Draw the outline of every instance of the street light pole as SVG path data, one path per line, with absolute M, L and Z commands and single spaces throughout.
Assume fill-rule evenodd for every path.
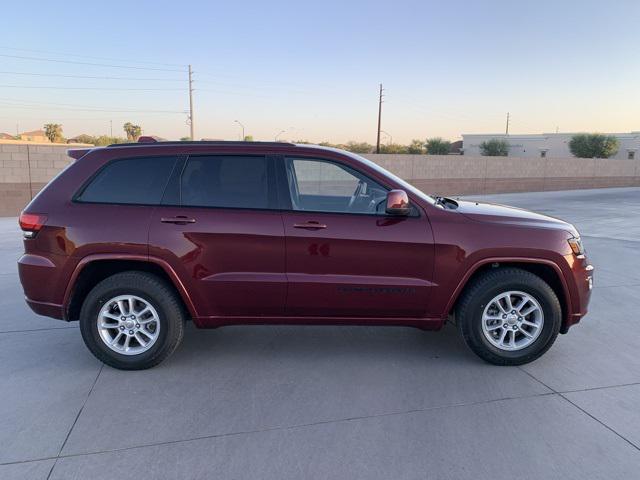
M 234 122 L 238 124 L 241 127 L 242 131 L 242 136 L 241 140 L 244 141 L 246 137 L 245 136 L 245 128 L 243 124 L 237 120 L 234 120 Z
M 279 136 L 284 133 L 286 132 L 286 130 L 282 130 L 276 135 L 274 140 L 277 141 L 278 141 Z

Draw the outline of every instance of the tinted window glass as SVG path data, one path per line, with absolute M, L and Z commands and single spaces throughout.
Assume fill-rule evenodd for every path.
M 308 159 L 287 159 L 287 173 L 293 208 L 297 210 L 329 212 L 358 213 L 365 213 L 374 214 L 383 212 L 387 189 L 369 178 L 345 166 L 328 161 Z
M 124 204 L 159 204 L 165 187 L 175 162 L 175 157 L 142 157 L 114 161 L 101 170 L 79 196 L 79 201 Z
M 265 209 L 270 207 L 269 196 L 269 181 L 267 161 L 265 157 L 259 156 L 202 156 L 204 157 L 190 157 L 182 174 L 181 187 L 182 205 L 189 206 L 250 208 Z

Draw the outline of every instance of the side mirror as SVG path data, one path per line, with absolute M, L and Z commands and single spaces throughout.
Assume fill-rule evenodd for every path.
M 402 190 L 392 190 L 388 192 L 386 202 L 386 213 L 390 215 L 403 216 L 408 216 L 411 212 L 411 207 L 409 201 L 408 196 L 406 192 Z

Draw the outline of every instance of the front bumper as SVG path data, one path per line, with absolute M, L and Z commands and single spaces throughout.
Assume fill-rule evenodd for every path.
M 570 270 L 571 276 L 569 286 L 568 312 L 560 331 L 562 333 L 567 333 L 570 327 L 578 323 L 587 313 L 593 287 L 594 277 L 594 268 L 583 254 L 578 256 L 571 254 L 564 257 Z

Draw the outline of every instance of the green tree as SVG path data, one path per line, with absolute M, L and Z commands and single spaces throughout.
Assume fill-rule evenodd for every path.
M 184 136 L 180 138 L 180 141 L 191 141 L 191 137 L 189 136 Z
M 423 154 L 425 151 L 425 143 L 420 140 L 415 139 L 411 141 L 411 143 L 407 148 L 408 153 L 411 154 Z
M 426 146 L 427 154 L 432 155 L 448 155 L 452 146 L 450 142 L 439 137 L 433 137 L 426 140 Z
M 81 134 L 74 138 L 73 140 L 78 143 L 92 144 L 95 145 L 96 143 L 96 137 L 91 135 L 85 134 Z
M 141 126 L 132 124 L 131 122 L 128 122 L 123 125 L 123 128 L 129 141 L 137 141 L 141 135 L 142 131 Z
M 341 148 L 341 145 L 333 144 L 329 142 L 320 142 L 319 145 L 322 146 L 336 148 Z
M 374 150 L 374 146 L 366 142 L 360 142 L 350 141 L 345 145 L 343 146 L 347 151 L 355 153 L 370 153 Z
M 62 125 L 58 124 L 50 123 L 44 125 L 45 133 L 47 137 L 52 143 L 59 142 L 63 140 L 62 133 Z
M 573 136 L 569 143 L 570 150 L 573 155 L 580 158 L 608 158 L 616 154 L 619 148 L 619 142 L 615 136 L 594 133 L 592 134 L 578 134 Z
M 254 141 L 254 137 L 251 135 L 245 135 L 244 140 L 246 142 L 252 142 Z
M 384 145 L 380 145 L 380 153 L 391 154 L 405 154 L 409 151 L 408 150 L 407 146 L 399 144 L 395 144 L 391 143 L 391 144 Z
M 113 144 L 124 143 L 125 143 L 130 140 L 120 137 L 114 137 L 106 135 L 101 135 L 95 139 L 95 145 L 98 146 L 105 146 Z
M 508 142 L 504 139 L 493 138 L 487 141 L 483 141 L 480 145 L 481 155 L 486 156 L 507 156 L 509 151 L 509 146 Z

